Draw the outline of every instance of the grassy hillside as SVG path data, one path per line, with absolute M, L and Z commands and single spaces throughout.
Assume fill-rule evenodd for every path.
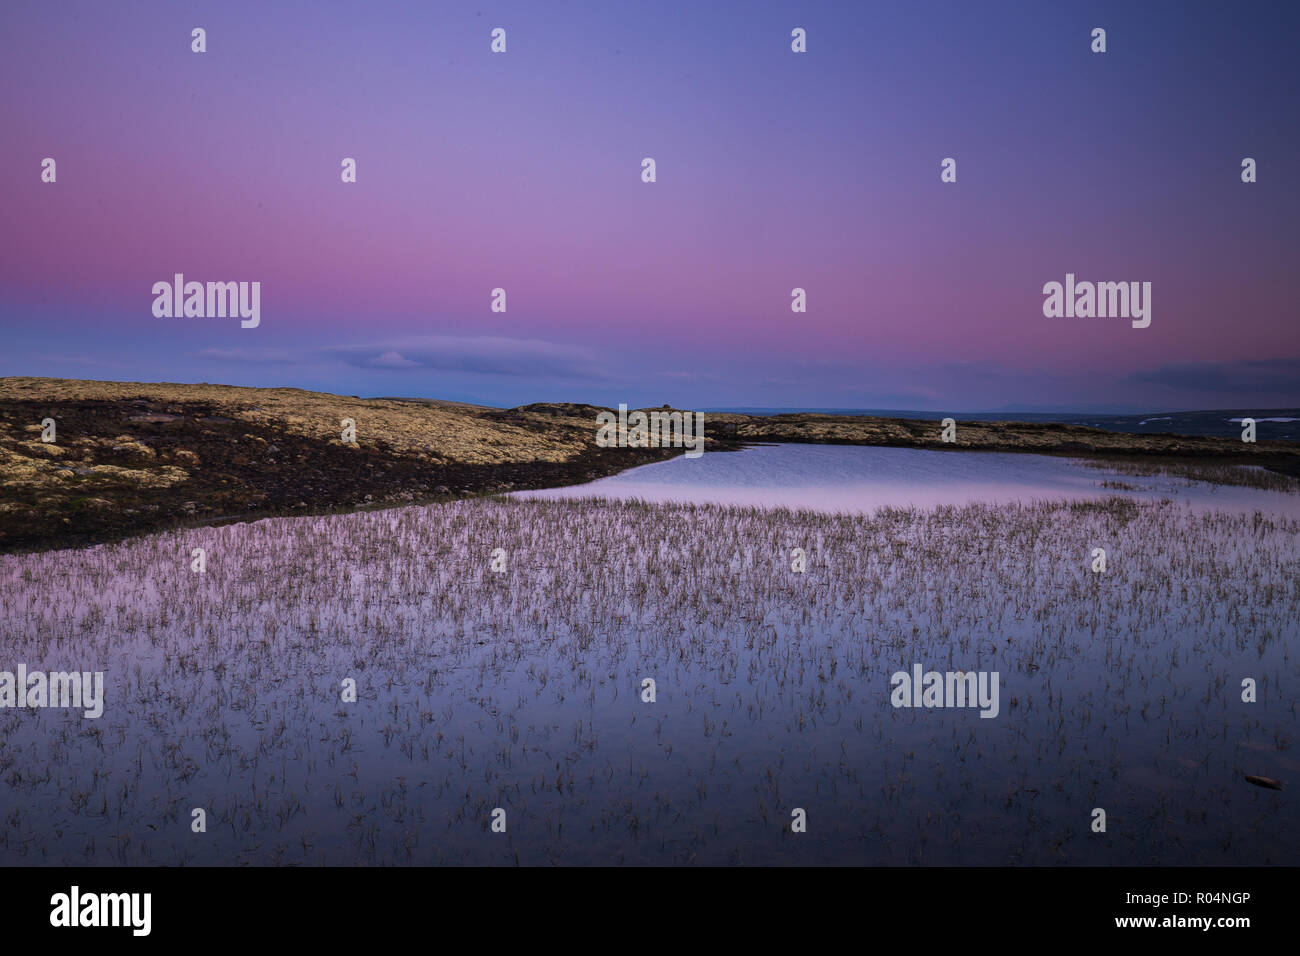
M 405 502 L 586 481 L 678 453 L 672 450 L 596 448 L 594 417 L 581 406 L 502 410 L 460 404 L 396 399 L 365 399 L 292 389 L 260 389 L 213 385 L 149 384 L 27 378 L 0 378 L 0 550 L 99 541 L 183 523 Z M 41 422 L 50 417 L 57 423 L 54 443 L 41 441 Z M 356 444 L 344 444 L 342 419 L 355 422 Z

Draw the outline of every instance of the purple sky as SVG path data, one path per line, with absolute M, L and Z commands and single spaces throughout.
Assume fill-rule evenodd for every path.
M 507 405 L 547 399 L 707 406 L 878 407 L 970 411 L 1008 406 L 1196 408 L 1300 406 L 1300 314 L 1293 289 L 1300 262 L 1300 4 L 631 2 L 419 3 L 56 3 L 7 0 L 0 8 L 3 229 L 0 233 L 0 374 L 290 385 L 360 395 L 420 395 Z M 1124 319 L 1045 319 L 1042 286 L 1070 272 L 1082 280 L 1152 282 L 1152 325 L 1136 330 Z M 220 318 L 154 318 L 152 284 L 179 272 L 196 281 L 261 281 L 261 326 Z M 940 183 L 940 159 L 957 158 L 958 183 Z M 792 287 L 808 289 L 808 314 L 790 312 Z M 489 52 L 491 28 L 507 29 L 508 53 Z M 340 182 L 342 157 L 358 159 L 358 183 Z M 489 311 L 490 289 L 507 289 L 508 313 Z M 808 53 L 791 53 L 790 30 L 808 30 Z M 658 182 L 640 182 L 642 157 L 657 159 Z M 1259 182 L 1241 183 L 1240 161 L 1257 159 Z M 206 28 L 208 52 L 191 53 L 190 30 Z M 40 182 L 41 159 L 57 159 L 57 183 Z M 1108 53 L 1089 51 L 1095 26 L 1106 28 Z

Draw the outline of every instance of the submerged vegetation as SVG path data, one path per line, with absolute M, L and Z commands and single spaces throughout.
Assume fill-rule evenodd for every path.
M 1138 477 L 1169 476 L 1190 484 L 1198 482 L 1244 487 L 1289 493 L 1300 493 L 1300 475 L 1288 474 L 1249 464 L 1228 464 L 1212 461 L 1183 461 L 1166 459 L 1120 460 L 1103 458 L 1082 460 L 1087 467 Z M 1124 489 L 1125 485 L 1120 482 L 1103 482 L 1103 486 Z
M 1287 782 L 1298 777 L 1295 640 L 1300 619 L 1300 525 L 1292 518 L 1207 511 L 1116 498 L 1057 504 L 888 509 L 857 515 L 628 502 L 479 500 L 191 529 L 81 550 L 0 556 L 6 665 L 105 672 L 105 715 L 94 721 L 66 711 L 0 709 L 0 862 L 17 863 L 861 863 L 1292 864 L 1300 848 L 1300 820 L 1290 793 L 1250 785 L 1247 775 Z M 995 720 L 970 711 L 891 708 L 889 675 L 914 666 L 999 672 L 1002 708 Z M 1242 678 L 1258 681 L 1259 702 L 1242 703 Z M 790 832 L 793 809 L 807 810 L 807 833 Z M 1090 832 L 1093 808 L 1106 809 L 1107 832 Z M 192 809 L 207 811 L 207 833 L 191 831 Z M 1107 550 L 1107 571 L 1091 572 L 1093 548 Z M 507 832 L 491 832 L 491 812 L 506 810 Z M 344 703 L 339 687 L 353 678 L 359 700 Z M 806 573 L 792 572 L 793 549 L 806 552 Z M 192 571 L 193 548 L 205 549 L 206 571 Z M 657 683 L 653 703 L 641 697 L 646 677 Z

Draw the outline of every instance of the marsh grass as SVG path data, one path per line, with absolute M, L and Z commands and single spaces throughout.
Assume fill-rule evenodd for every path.
M 1081 462 L 1088 467 L 1139 477 L 1168 476 L 1181 480 L 1188 485 L 1199 482 L 1289 493 L 1300 493 L 1300 478 L 1255 465 L 1152 459 L 1144 461 L 1131 461 L 1108 459 L 1086 459 Z M 1121 482 L 1103 482 L 1101 486 L 1119 489 L 1132 488 Z
M 7 864 L 466 863 L 1295 863 L 1300 837 L 1294 800 L 1242 783 L 1242 772 L 1297 779 L 1294 641 L 1300 616 L 1300 559 L 1294 518 L 1209 512 L 1118 497 L 1073 503 L 880 510 L 864 515 L 629 502 L 480 500 L 192 529 L 83 550 L 0 556 L 4 668 L 106 670 L 106 715 L 94 722 L 62 711 L 0 710 L 0 860 Z M 916 662 L 936 668 L 1000 671 L 1002 715 L 889 707 L 889 675 Z M 509 832 L 491 835 L 487 821 L 494 806 L 507 808 Z M 1259 680 L 1260 703 L 1240 703 L 1241 677 Z M 790 809 L 808 809 L 809 833 L 789 833 Z M 1090 549 L 1107 548 L 1109 572 L 1089 573 Z M 190 808 L 207 808 L 208 833 L 190 833 Z M 1108 809 L 1109 832 L 1088 832 L 1094 806 Z M 207 574 L 189 571 L 191 548 L 207 549 Z M 342 678 L 356 678 L 360 701 L 340 702 Z M 657 680 L 657 703 L 640 702 L 641 678 Z M 790 572 L 793 547 L 808 552 L 807 574 Z M 496 547 L 508 552 L 507 573 L 489 570 Z

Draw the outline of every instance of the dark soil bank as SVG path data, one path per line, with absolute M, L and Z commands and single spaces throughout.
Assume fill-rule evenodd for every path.
M 681 454 L 681 449 L 600 448 L 593 444 L 568 460 L 473 464 L 452 462 L 410 453 L 377 438 L 348 446 L 222 415 L 222 408 L 200 403 L 170 403 L 165 411 L 111 402 L 44 402 L 0 402 L 0 429 L 12 437 L 30 423 L 53 417 L 60 435 L 78 435 L 78 443 L 43 450 L 37 434 L 29 436 L 23 450 L 37 462 L 38 481 L 3 488 L 0 498 L 7 506 L 0 514 L 0 550 L 9 551 L 92 544 L 188 524 L 403 503 L 582 483 Z M 163 485 L 168 472 L 184 471 L 182 480 Z M 498 420 L 513 420 L 508 413 L 486 413 Z

